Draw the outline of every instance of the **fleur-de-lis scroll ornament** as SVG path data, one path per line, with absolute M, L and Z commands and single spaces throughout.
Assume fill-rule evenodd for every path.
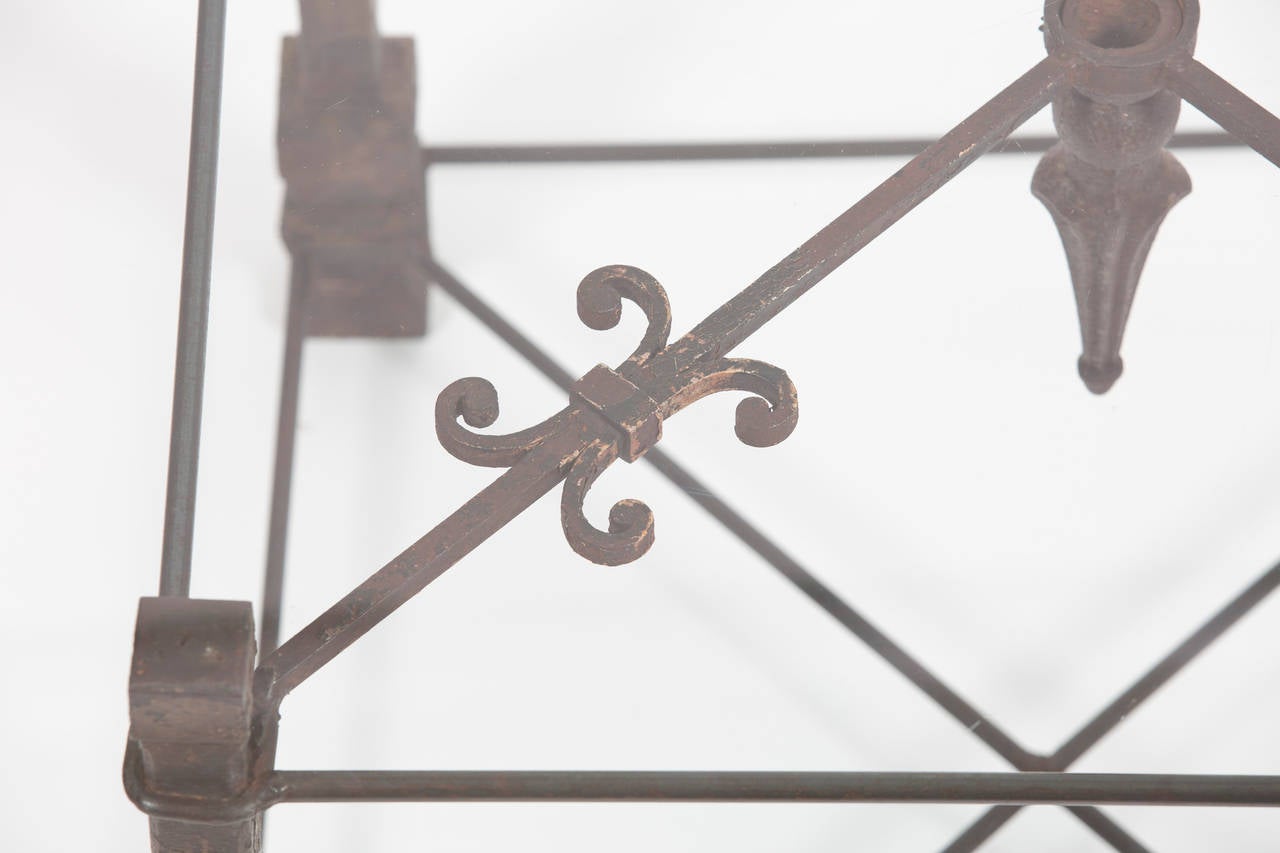
M 494 424 L 499 413 L 496 388 L 485 379 L 473 377 L 457 380 L 442 391 L 436 405 L 436 429 L 442 445 L 455 457 L 475 465 L 509 468 L 546 439 L 584 419 L 593 426 L 567 471 L 562 498 L 562 524 L 568 542 L 577 553 L 598 564 L 619 565 L 635 560 L 647 551 L 654 541 L 654 514 L 644 502 L 628 499 L 617 502 L 610 511 L 608 531 L 597 528 L 586 519 L 582 505 L 592 484 L 618 457 L 633 463 L 660 439 L 663 420 L 697 400 L 716 391 L 737 390 L 752 394 L 737 406 L 735 432 L 744 443 L 762 448 L 782 441 L 794 430 L 798 416 L 797 393 L 786 372 L 764 362 L 715 356 L 683 363 L 679 358 L 660 358 L 669 351 L 670 309 L 666 293 L 653 276 L 632 266 L 607 266 L 584 277 L 577 290 L 578 317 L 590 328 L 607 331 L 620 323 L 624 299 L 637 305 L 647 318 L 647 328 L 634 352 L 615 369 L 599 364 L 573 385 L 569 406 L 538 425 L 505 436 L 474 432 Z

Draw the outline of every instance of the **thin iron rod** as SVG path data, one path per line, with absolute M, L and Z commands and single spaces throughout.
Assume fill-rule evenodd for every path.
M 1018 770 L 1033 770 L 1043 767 L 1044 758 L 1029 752 L 835 593 L 660 448 L 652 448 L 644 457 L 652 466 L 809 598 L 898 672 L 937 703 L 949 715 Z M 427 259 L 426 270 L 430 278 L 444 291 L 554 383 L 567 392 L 574 381 L 571 374 L 432 257 Z M 1089 807 L 1072 808 L 1078 817 L 1119 850 L 1140 852 L 1146 849 L 1099 810 Z
M 1192 59 L 1185 67 L 1178 69 L 1172 80 L 1174 90 L 1186 100 L 1233 135 L 1275 165 L 1280 166 L 1280 119 L 1275 116 L 1197 60 Z
M 553 383 L 567 393 L 577 379 L 552 358 L 549 354 L 516 328 L 476 293 L 464 284 L 434 257 L 428 257 L 423 266 L 428 277 L 469 313 L 477 319 Z M 662 450 L 655 446 L 643 458 L 652 460 Z
M 1150 853 L 1150 849 L 1144 845 L 1115 823 L 1097 808 L 1076 805 L 1067 807 L 1067 810 L 1079 819 L 1090 829 L 1119 853 Z
M 992 835 L 1020 811 L 1021 805 L 998 805 L 989 809 L 950 844 L 945 849 L 944 853 L 976 850 Z M 1070 806 L 1069 810 L 1112 847 L 1122 853 L 1147 853 L 1149 849 L 1120 829 L 1111 820 L 1101 824 L 1095 820 L 1095 815 L 1101 815 L 1100 810 L 1079 806 Z
M 199 0 L 198 19 L 177 346 L 159 595 L 185 597 L 189 594 L 207 333 L 218 150 L 225 24 L 225 0 Z
M 306 272 L 304 259 L 297 259 L 291 271 L 283 356 L 266 564 L 263 589 L 261 631 L 259 656 L 270 654 L 278 646 L 283 595 L 285 560 L 293 474 L 302 360 L 305 337 Z
M 1162 687 L 1280 586 L 1280 563 L 1277 563 L 1237 595 L 1150 669 L 1131 686 L 1100 711 L 1064 743 L 1047 761 L 1048 770 L 1064 771 L 1108 734 L 1134 710 Z M 975 849 L 1017 814 L 1018 808 L 997 807 L 990 810 L 982 816 L 945 849 L 946 853 L 966 853 Z
M 1131 687 L 1105 707 L 1060 747 L 1050 758 L 1052 770 L 1064 770 L 1123 721 L 1126 716 L 1163 686 L 1280 586 L 1280 563 L 1273 566 L 1230 601 L 1147 672 Z
M 574 144 L 454 145 L 426 146 L 422 150 L 424 167 L 437 165 L 629 163 L 691 161 L 850 158 L 916 156 L 927 149 L 936 140 L 921 138 L 899 138 L 874 140 L 672 143 L 632 144 Z M 1238 147 L 1244 144 L 1229 133 L 1211 132 L 1177 133 L 1168 148 L 1211 148 Z M 1005 144 L 992 149 L 990 153 L 1044 153 L 1059 141 L 1057 136 L 1037 136 L 1009 137 Z
M 731 802 L 966 803 L 1166 805 L 1191 806 L 1280 806 L 1280 776 L 1133 774 L 1020 773 L 831 772 L 404 771 L 278 771 L 272 776 L 273 799 L 278 802 L 520 802 L 545 801 L 616 802 Z

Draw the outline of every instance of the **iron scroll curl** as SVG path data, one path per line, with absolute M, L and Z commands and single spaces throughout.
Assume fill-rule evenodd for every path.
M 447 452 L 471 464 L 494 467 L 512 467 L 543 441 L 565 430 L 585 427 L 582 449 L 567 465 L 561 503 L 562 526 L 569 545 L 584 558 L 602 565 L 624 565 L 644 555 L 654 543 L 654 513 L 644 502 L 630 498 L 619 501 L 610 509 L 608 530 L 598 528 L 587 519 L 584 508 L 587 494 L 601 474 L 619 458 L 633 463 L 660 439 L 662 421 L 705 396 L 722 391 L 743 391 L 749 394 L 736 408 L 735 433 L 747 445 L 765 448 L 788 438 L 798 422 L 798 399 L 794 384 L 781 368 L 756 360 L 719 357 L 668 369 L 673 360 L 657 358 L 667 351 L 671 320 L 670 303 L 664 290 L 655 277 L 636 267 L 612 264 L 589 273 L 577 287 L 577 316 L 591 329 L 609 330 L 620 323 L 624 301 L 638 306 L 648 322 L 637 348 L 615 369 L 601 364 L 574 383 L 569 406 L 533 427 L 503 435 L 477 432 L 495 423 L 499 410 L 497 390 L 487 379 L 470 377 L 455 381 L 441 392 L 436 402 L 436 432 Z

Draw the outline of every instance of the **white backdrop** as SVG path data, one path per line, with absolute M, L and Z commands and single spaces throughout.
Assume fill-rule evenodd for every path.
M 801 389 L 801 425 L 783 446 L 752 450 L 733 439 L 731 394 L 701 403 L 666 424 L 663 446 L 1027 747 L 1047 752 L 1280 555 L 1279 290 L 1280 173 L 1247 151 L 1182 151 L 1196 190 L 1172 212 L 1150 259 L 1125 348 L 1127 372 L 1108 397 L 1091 397 L 1075 376 L 1078 336 L 1066 266 L 1048 215 L 1028 193 L 1033 156 L 983 160 L 737 351 L 783 366 Z M 147 827 L 119 787 L 133 610 L 157 578 L 182 226 L 195 3 L 7 2 L 0 39 L 6 257 L 0 330 L 0 629 L 5 646 L 0 805 L 13 851 L 143 850 Z M 657 513 L 658 544 L 636 565 L 603 569 L 577 558 L 562 540 L 554 498 L 541 501 L 286 701 L 279 765 L 290 768 L 1002 770 L 1004 764 L 644 464 L 613 466 L 588 504 L 597 522 L 618 497 L 643 498 Z M 383 2 L 382 32 L 417 37 L 421 136 L 430 143 L 848 138 L 940 134 L 1041 57 L 1036 0 L 906 3 Z M 666 285 L 679 335 L 901 165 L 897 160 L 695 165 L 438 167 L 429 184 L 433 242 L 441 259 L 576 373 L 626 356 L 642 326 L 634 315 L 607 335 L 582 328 L 572 308 L 576 281 L 602 263 L 637 264 Z M 284 630 L 295 631 L 496 475 L 449 458 L 435 442 L 431 410 L 437 391 L 464 374 L 490 377 L 504 402 L 499 427 L 521 428 L 561 406 L 564 397 L 441 293 L 432 292 L 429 337 L 413 342 L 317 341 L 307 347 Z M 292 3 L 231 3 L 194 595 L 256 600 L 264 549 L 286 274 L 273 146 L 279 38 L 298 26 Z M 964 806 L 386 806 L 282 806 L 270 816 L 268 850 L 936 850 L 982 811 Z M 1280 772 L 1280 607 L 1267 602 L 1079 763 L 1091 771 Z M 1274 46 L 1280 3 L 1204 3 L 1199 57 L 1266 105 L 1280 107 Z M 1116 818 L 1156 851 L 1276 850 L 1277 811 L 1112 809 Z M 1027 810 L 992 841 L 990 851 L 1104 849 L 1061 809 Z M 1187 108 L 1183 129 L 1209 126 Z

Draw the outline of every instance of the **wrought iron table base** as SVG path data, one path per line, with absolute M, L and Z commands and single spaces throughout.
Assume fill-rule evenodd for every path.
M 786 439 L 799 418 L 796 389 L 780 368 L 727 354 L 976 159 L 1000 146 L 1028 118 L 1052 102 L 1059 140 L 1029 140 L 1026 147 L 1045 152 L 1032 184 L 1060 231 L 1072 273 L 1084 347 L 1078 369 L 1089 390 L 1103 394 L 1120 375 L 1123 333 L 1143 265 L 1164 215 L 1191 189 L 1187 174 L 1167 150 L 1184 98 L 1272 162 L 1280 166 L 1280 121 L 1192 57 L 1199 12 L 1197 0 L 1046 0 L 1046 58 L 685 335 L 671 342 L 667 295 L 655 279 L 635 267 L 609 266 L 589 274 L 578 287 L 578 316 L 594 330 L 616 327 L 626 301 L 638 306 L 649 322 L 636 350 L 618 367 L 598 366 L 579 379 L 566 372 L 444 267 L 429 251 L 421 180 L 405 183 L 405 172 L 444 163 L 856 156 L 918 150 L 915 142 L 747 145 L 419 148 L 413 138 L 412 43 L 377 36 L 371 3 L 303 0 L 303 35 L 287 45 L 281 119 L 281 165 L 289 184 L 284 230 L 293 259 L 260 651 L 249 604 L 187 599 L 211 241 L 223 1 L 202 0 L 169 494 L 160 596 L 140 604 L 130 695 L 132 727 L 125 760 L 125 789 L 152 821 L 153 850 L 258 850 L 264 810 L 280 802 L 403 801 L 642 801 L 979 802 L 995 805 L 946 849 L 974 850 L 1026 804 L 1061 804 L 1118 851 L 1146 849 L 1096 806 L 1106 804 L 1279 806 L 1280 777 L 1065 773 L 1076 760 L 1280 584 L 1280 565 L 1271 568 L 1048 756 L 1021 746 L 658 448 L 663 421 L 707 394 L 729 389 L 751 394 L 738 406 L 735 431 L 743 442 L 763 448 Z M 647 461 L 1017 770 L 1010 773 L 744 773 L 280 771 L 273 767 L 281 701 L 288 693 L 518 514 L 562 483 L 562 524 L 570 547 L 593 562 L 616 565 L 640 558 L 656 537 L 653 513 L 639 500 L 617 502 L 603 531 L 582 513 L 584 497 L 601 472 L 618 459 Z M 494 482 L 294 636 L 277 646 L 302 347 L 307 334 L 417 335 L 424 329 L 426 282 L 437 284 L 570 395 L 567 406 L 537 425 L 504 436 L 480 433 L 498 418 L 497 392 L 485 379 L 465 378 L 444 389 L 436 403 L 437 434 L 447 451 L 467 462 L 506 469 Z M 369 159 L 355 176 L 315 167 L 341 145 L 353 145 Z M 344 91 L 352 103 L 322 125 L 311 110 Z M 1184 137 L 1190 144 L 1223 144 L 1222 135 Z

